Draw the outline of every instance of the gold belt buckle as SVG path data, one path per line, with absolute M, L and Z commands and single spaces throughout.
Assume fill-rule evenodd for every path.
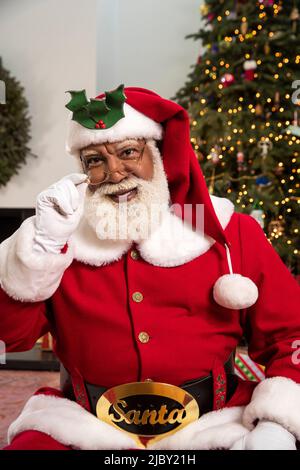
M 176 432 L 200 417 L 200 412 L 197 402 L 193 396 L 179 387 L 169 384 L 157 382 L 133 382 L 113 387 L 107 390 L 99 399 L 96 406 L 96 413 L 98 418 L 120 430 L 129 434 L 135 439 L 139 447 L 146 448 L 148 443 L 157 441 Z

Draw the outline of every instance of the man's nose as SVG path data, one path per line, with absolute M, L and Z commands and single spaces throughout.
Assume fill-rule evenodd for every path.
M 118 183 L 122 181 L 127 176 L 122 163 L 117 156 L 113 155 L 111 155 L 107 160 L 107 170 L 109 174 L 109 181 L 114 183 Z

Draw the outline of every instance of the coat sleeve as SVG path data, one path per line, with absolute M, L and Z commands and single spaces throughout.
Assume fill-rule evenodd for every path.
M 38 339 L 49 331 L 49 325 L 46 314 L 46 303 L 42 301 L 38 302 L 22 302 L 14 299 L 7 295 L 5 291 L 0 287 L 0 341 L 4 342 L 6 352 L 30 350 L 34 345 Z
M 241 246 L 242 274 L 255 282 L 259 291 L 259 298 L 254 305 L 243 312 L 244 316 L 245 334 L 248 340 L 250 358 L 266 367 L 266 379 L 255 388 L 252 398 L 244 413 L 244 424 L 251 428 L 257 419 L 265 419 L 277 422 L 296 435 L 300 440 L 300 384 L 300 356 L 299 352 L 300 342 L 300 287 L 269 241 L 257 221 L 250 216 L 239 214 L 240 221 L 239 225 Z
M 17 231 L 10 237 L 0 244 L 0 283 L 2 288 L 8 295 L 16 300 L 34 302 L 47 299 L 51 297 L 58 287 L 64 272 L 73 261 L 73 253 L 72 246 L 68 246 L 66 251 L 59 254 L 45 253 L 40 253 L 34 250 L 35 216 L 25 220 Z
M 64 272 L 73 260 L 72 250 L 67 247 L 67 251 L 59 254 L 43 253 L 36 252 L 33 247 L 35 228 L 35 217 L 30 217 L 24 221 L 18 230 L 10 237 L 0 244 L 0 340 L 4 343 L 6 351 L 22 351 L 31 349 L 39 337 L 49 331 L 49 324 L 47 317 L 46 300 L 50 298 L 58 287 Z

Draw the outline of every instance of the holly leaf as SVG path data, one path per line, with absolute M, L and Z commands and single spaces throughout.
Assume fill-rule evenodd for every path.
M 65 105 L 67 109 L 68 109 L 73 112 L 79 110 L 83 107 L 88 106 L 89 102 L 86 96 L 86 91 L 84 90 L 76 91 L 72 90 L 68 90 L 67 92 L 71 94 L 71 100 Z
M 72 120 L 76 121 L 77 122 L 83 126 L 89 129 L 94 129 L 95 127 L 95 121 L 91 118 L 87 109 L 79 109 L 81 110 L 75 111 L 73 113 Z
M 109 108 L 114 109 L 123 109 L 123 105 L 126 99 L 126 97 L 124 93 L 124 84 L 120 84 L 118 88 L 114 90 L 109 92 L 105 92 L 106 98 L 106 103 Z
M 76 121 L 83 126 L 90 129 L 98 128 L 98 123 L 101 119 L 104 125 L 101 129 L 106 129 L 111 127 L 118 122 L 121 118 L 125 117 L 124 110 L 124 104 L 126 97 L 124 94 L 124 85 L 120 85 L 117 89 L 109 92 L 105 92 L 105 99 L 100 100 L 98 99 L 91 99 L 90 101 L 87 99 L 85 90 L 77 91 L 71 90 L 67 91 L 71 94 L 71 100 L 67 103 L 66 108 L 73 112 L 72 120 Z
M 110 110 L 107 106 L 105 101 L 103 100 L 91 99 L 89 104 L 88 106 L 88 110 L 90 115 L 96 122 L 100 119 L 102 119 L 103 120 Z

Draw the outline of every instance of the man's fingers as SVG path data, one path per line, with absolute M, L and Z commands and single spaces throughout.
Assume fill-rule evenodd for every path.
M 84 182 L 87 181 L 88 177 L 86 174 L 82 173 L 74 173 L 64 176 L 61 181 L 69 180 L 73 182 L 76 185 Z
M 85 181 L 87 180 L 87 176 L 80 173 L 75 173 L 66 176 L 51 186 L 40 194 L 39 201 L 47 205 L 52 205 L 57 211 L 63 215 L 72 215 L 78 208 L 85 195 L 86 189 L 88 185 Z

